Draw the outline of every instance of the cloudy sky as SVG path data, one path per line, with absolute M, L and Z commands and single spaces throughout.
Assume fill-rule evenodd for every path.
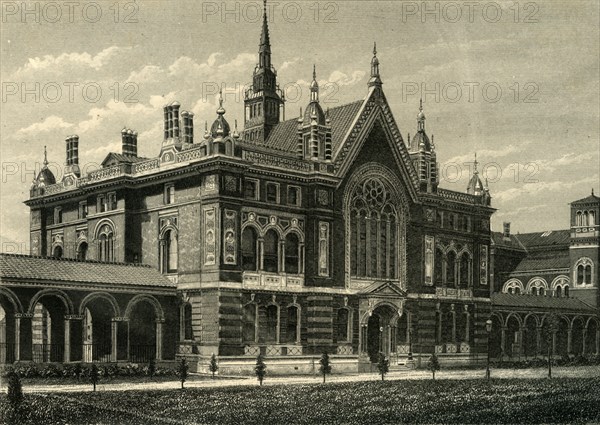
M 290 119 L 309 101 L 307 86 L 315 62 L 322 89 L 322 102 L 331 107 L 365 97 L 373 40 L 377 42 L 384 88 L 404 137 L 415 132 L 419 98 L 423 96 L 429 134 L 434 133 L 444 188 L 465 191 L 475 151 L 482 171 L 488 176 L 495 209 L 493 228 L 501 231 L 502 221 L 510 221 L 515 232 L 568 228 L 569 202 L 588 195 L 593 187 L 599 194 L 599 8 L 597 1 L 497 2 L 426 2 L 392 1 L 282 1 L 270 3 L 270 25 L 274 64 L 288 98 L 286 113 Z M 0 105 L 2 179 L 0 187 L 2 251 L 28 250 L 28 209 L 23 205 L 35 170 L 41 167 L 44 145 L 48 145 L 48 158 L 58 177 L 65 158 L 64 137 L 77 133 L 80 138 L 80 162 L 85 169 L 94 170 L 109 151 L 120 151 L 120 130 L 125 126 L 139 131 L 139 154 L 157 156 L 162 138 L 162 105 L 175 99 L 196 114 L 196 134 L 202 134 L 204 121 L 212 122 L 216 115 L 216 87 L 223 86 L 228 121 L 243 120 L 242 92 L 257 60 L 261 2 L 143 1 L 110 2 L 29 2 L 25 11 L 21 2 L 2 1 L 1 56 L 2 101 Z

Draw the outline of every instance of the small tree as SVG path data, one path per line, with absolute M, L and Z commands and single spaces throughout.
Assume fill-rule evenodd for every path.
M 440 370 L 440 365 L 439 360 L 436 354 L 435 353 L 430 356 L 427 365 L 428 370 L 432 372 L 433 378 L 434 381 L 435 379 L 435 373 Z
M 156 373 L 156 363 L 154 358 L 151 358 L 148 365 L 148 375 L 151 377 L 149 378 L 153 378 Z
M 267 367 L 263 360 L 263 356 L 259 354 L 256 360 L 255 373 L 259 382 L 260 386 L 262 386 L 264 378 L 266 374 L 266 371 Z
M 327 352 L 324 352 L 321 357 L 320 362 L 319 360 L 320 366 L 319 370 L 323 377 L 323 383 L 327 382 L 326 381 L 326 375 L 331 374 L 332 369 L 329 356 Z
M 11 371 L 6 374 L 8 387 L 7 390 L 7 395 L 9 403 L 13 409 L 17 410 L 23 400 L 22 384 L 19 375 L 15 371 Z
M 90 381 L 92 382 L 93 386 L 93 390 L 95 393 L 96 389 L 96 386 L 99 380 L 100 374 L 99 370 L 96 364 L 94 363 L 93 363 L 90 370 Z
M 378 360 L 377 367 L 381 376 L 383 382 L 385 376 L 389 371 L 389 361 L 385 356 L 384 354 L 380 352 L 378 356 Z
M 187 363 L 186 358 L 182 358 L 179 364 L 178 369 L 178 374 L 181 384 L 181 389 L 184 389 L 184 384 L 187 380 L 189 367 Z
M 215 354 L 213 353 L 211 357 L 209 365 L 209 369 L 212 374 L 212 379 L 216 378 L 215 377 L 215 374 L 218 370 L 218 364 L 217 359 Z
M 81 378 L 84 372 L 83 367 L 81 363 L 77 363 L 74 367 L 73 372 L 74 376 L 77 377 L 78 380 L 81 380 Z

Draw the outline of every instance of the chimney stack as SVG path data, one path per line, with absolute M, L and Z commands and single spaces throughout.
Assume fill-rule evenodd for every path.
M 165 105 L 164 108 L 164 138 L 165 140 L 169 138 L 169 118 L 168 105 Z
M 121 132 L 122 136 L 122 154 L 126 156 L 137 156 L 137 133 L 130 129 L 124 128 Z
M 186 111 L 181 111 L 181 118 L 183 126 L 183 143 L 193 144 L 193 121 L 194 113 Z
M 509 240 L 510 240 L 510 222 L 504 222 L 503 225 L 503 238 Z
M 177 139 L 180 137 L 180 125 L 179 112 L 180 104 L 176 101 L 175 100 L 172 104 L 172 118 L 173 126 L 172 124 L 173 132 L 173 137 Z
M 79 138 L 76 134 L 65 138 L 66 144 L 66 166 L 74 165 L 78 165 L 78 146 Z

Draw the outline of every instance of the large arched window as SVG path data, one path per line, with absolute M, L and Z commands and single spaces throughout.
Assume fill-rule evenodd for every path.
M 108 224 L 104 224 L 100 229 L 97 236 L 98 244 L 98 260 L 101 261 L 111 262 L 114 261 L 114 232 L 112 226 Z
M 164 232 L 163 236 L 161 240 L 161 269 L 163 273 L 173 273 L 177 272 L 178 266 L 178 247 L 177 234 L 175 230 L 171 229 Z
M 285 239 L 285 272 L 291 274 L 296 274 L 301 273 L 300 264 L 300 242 L 298 236 L 294 233 L 289 233 Z
M 254 228 L 250 227 L 246 227 L 242 233 L 242 262 L 244 271 L 258 271 L 257 244 L 257 234 Z
M 512 279 L 507 282 L 504 285 L 502 292 L 506 293 L 515 294 L 520 294 L 523 292 L 524 288 L 522 282 L 516 279 Z
M 547 284 L 543 279 L 539 278 L 535 278 L 530 281 L 528 285 L 529 289 L 529 293 L 533 295 L 538 295 L 542 296 L 546 295 L 546 290 L 548 289 L 548 285 Z
M 576 226 L 582 226 L 583 224 L 582 216 L 582 212 L 581 211 L 577 211 L 576 216 Z
M 593 263 L 591 259 L 587 258 L 581 258 L 575 263 L 574 272 L 574 280 L 577 285 L 582 285 L 591 284 L 593 281 Z
M 350 203 L 350 235 L 351 275 L 361 278 L 368 278 L 393 279 L 398 277 L 398 218 L 396 209 L 392 203 L 390 191 L 379 178 L 371 177 L 362 184 L 357 186 L 352 195 Z
M 279 238 L 276 232 L 272 229 L 266 232 L 264 237 L 263 258 L 263 267 L 265 271 L 277 273 L 279 270 L 279 264 L 278 260 L 279 254 Z

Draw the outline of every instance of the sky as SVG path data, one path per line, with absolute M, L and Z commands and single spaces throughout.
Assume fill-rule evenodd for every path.
M 286 118 L 294 118 L 309 101 L 308 86 L 315 63 L 324 106 L 332 107 L 366 97 L 373 44 L 376 40 L 385 93 L 404 138 L 415 133 L 419 101 L 422 96 L 428 134 L 434 134 L 443 187 L 465 192 L 476 152 L 481 176 L 488 177 L 493 207 L 497 209 L 492 221 L 493 230 L 502 231 L 502 222 L 510 222 L 513 233 L 563 229 L 569 226 L 569 202 L 600 191 L 599 4 L 595 1 L 533 2 L 289 1 L 269 2 L 269 21 L 274 65 L 287 98 Z M 175 99 L 195 115 L 196 136 L 202 135 L 204 122 L 212 123 L 216 116 L 218 86 L 223 88 L 227 120 L 243 122 L 243 89 L 250 81 L 256 63 L 261 24 L 262 1 L 109 1 L 87 2 L 1 2 L 0 52 L 1 56 L 0 151 L 2 174 L 0 185 L 0 233 L 3 252 L 29 252 L 29 211 L 25 204 L 34 174 L 41 166 L 46 145 L 51 168 L 60 179 L 65 158 L 65 137 L 79 134 L 80 166 L 85 170 L 97 169 L 109 151 L 121 152 L 120 131 L 124 126 L 138 131 L 138 154 L 149 158 L 158 155 L 162 138 L 162 107 Z

